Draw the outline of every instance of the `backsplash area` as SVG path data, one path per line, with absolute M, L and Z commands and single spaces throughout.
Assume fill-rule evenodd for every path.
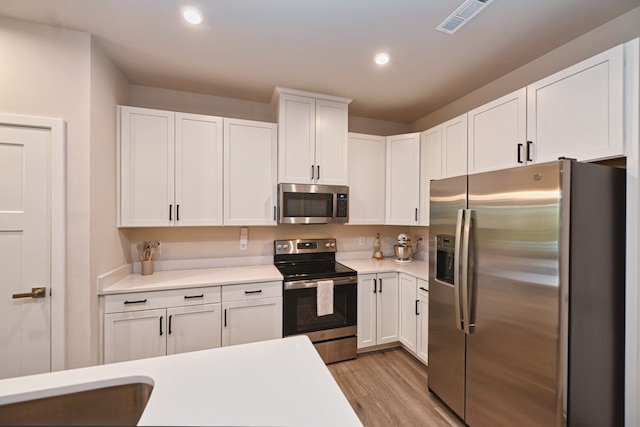
M 388 258 L 394 258 L 394 246 L 397 242 L 398 234 L 403 233 L 409 237 L 418 259 L 427 259 L 428 227 L 357 225 L 327 225 L 282 225 L 271 227 L 246 227 L 248 238 L 246 249 L 242 251 L 240 241 L 241 227 L 127 228 L 120 229 L 123 245 L 128 245 L 130 249 L 127 255 L 127 262 L 132 263 L 139 261 L 137 246 L 138 241 L 161 241 L 160 250 L 153 257 L 158 262 L 223 258 L 251 257 L 268 264 L 273 256 L 273 240 L 303 238 L 337 238 L 337 258 L 369 258 L 372 254 L 375 235 L 379 232 L 384 256 Z M 364 236 L 364 245 L 361 245 L 361 236 Z M 420 237 L 424 238 L 418 243 Z

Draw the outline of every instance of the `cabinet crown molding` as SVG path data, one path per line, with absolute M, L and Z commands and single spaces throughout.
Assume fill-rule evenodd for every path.
M 324 94 L 293 89 L 276 86 L 272 97 L 272 103 L 276 103 L 280 95 L 283 94 L 313 98 L 331 101 L 344 103 L 349 104 L 353 99 Z

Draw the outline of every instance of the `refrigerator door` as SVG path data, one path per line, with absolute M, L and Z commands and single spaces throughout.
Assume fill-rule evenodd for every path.
M 561 161 L 469 176 L 469 208 L 474 214 L 471 233 L 469 297 L 471 332 L 467 337 L 465 422 L 471 426 L 557 426 L 561 412 L 560 319 L 560 281 L 559 276 L 562 194 Z
M 454 297 L 453 270 L 460 257 L 453 252 L 458 243 L 455 239 L 458 211 L 466 208 L 467 198 L 467 176 L 431 181 L 430 195 L 429 292 L 429 341 L 428 345 L 429 373 L 428 381 L 429 389 L 433 392 L 461 417 L 464 418 L 465 350 L 465 336 L 460 327 L 459 307 Z

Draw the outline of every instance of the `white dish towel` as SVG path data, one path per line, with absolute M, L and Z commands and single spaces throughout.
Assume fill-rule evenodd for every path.
M 321 316 L 330 315 L 334 313 L 334 291 L 333 287 L 334 285 L 333 280 L 328 280 L 324 281 L 317 281 L 317 316 Z

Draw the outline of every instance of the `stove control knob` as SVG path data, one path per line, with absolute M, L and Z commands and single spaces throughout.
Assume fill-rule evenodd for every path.
M 288 250 L 289 249 L 289 245 L 288 244 L 284 244 L 283 246 L 282 244 L 282 248 L 285 250 Z
M 332 242 L 331 244 L 331 248 L 335 248 L 336 247 L 335 243 Z
M 282 250 L 283 246 L 280 244 L 279 243 L 276 247 L 277 250 Z
M 331 245 L 328 241 L 325 245 L 326 248 L 330 248 L 331 246 Z

